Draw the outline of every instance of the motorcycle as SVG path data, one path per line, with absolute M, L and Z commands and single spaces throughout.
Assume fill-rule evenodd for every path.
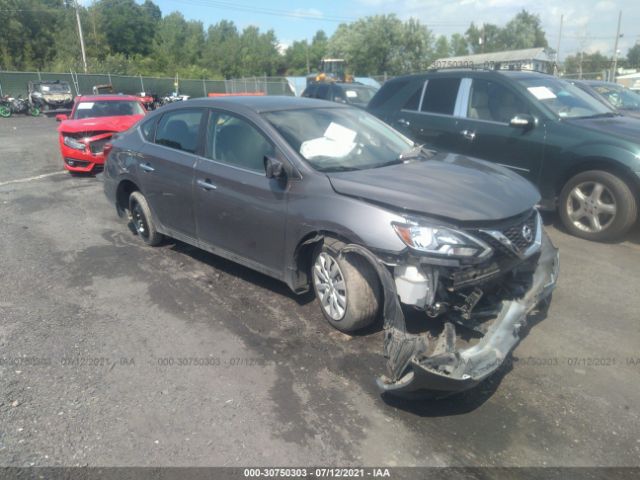
M 30 99 L 23 99 L 21 95 L 19 95 L 18 98 L 8 98 L 9 102 L 9 106 L 11 113 L 22 113 L 26 115 L 30 115 L 35 117 L 40 115 L 41 112 L 39 107 L 33 103 Z
M 0 117 L 7 118 L 11 116 L 12 112 L 10 104 L 10 101 L 8 96 L 2 96 L 4 97 L 0 97 Z
M 181 101 L 185 101 L 189 99 L 191 97 L 188 95 L 179 95 L 175 92 L 170 93 L 172 94 L 163 97 L 162 102 L 163 105 L 177 102 Z

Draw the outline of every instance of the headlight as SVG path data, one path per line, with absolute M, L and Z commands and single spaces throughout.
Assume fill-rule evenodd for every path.
M 75 149 L 84 151 L 86 149 L 86 145 L 84 143 L 80 142 L 72 137 L 64 136 L 63 141 L 64 144 L 69 147 Z
M 418 251 L 441 256 L 452 257 L 468 257 L 483 258 L 487 257 L 493 252 L 492 248 L 481 240 L 459 231 L 444 227 L 429 226 L 412 223 L 405 224 L 393 223 L 393 227 L 398 235 L 406 245 Z

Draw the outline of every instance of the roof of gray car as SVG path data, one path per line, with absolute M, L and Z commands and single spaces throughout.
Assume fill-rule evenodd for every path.
M 193 105 L 208 107 L 221 107 L 232 108 L 235 106 L 244 107 L 259 113 L 273 111 L 313 108 L 350 108 L 338 103 L 314 99 L 289 96 L 242 96 L 237 96 L 206 98 L 199 98 L 187 101 Z

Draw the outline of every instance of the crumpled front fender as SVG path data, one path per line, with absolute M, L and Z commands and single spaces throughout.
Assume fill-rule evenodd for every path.
M 542 240 L 540 256 L 529 288 L 519 299 L 502 301 L 498 314 L 486 333 L 475 345 L 465 349 L 455 349 L 455 326 L 447 321 L 443 330 L 430 357 L 426 355 L 429 342 L 426 334 L 408 334 L 405 321 L 392 274 L 382 261 L 366 248 L 353 244 L 344 247 L 340 253 L 356 252 L 366 258 L 375 268 L 380 279 L 384 295 L 384 355 L 387 361 L 387 374 L 379 377 L 376 382 L 382 391 L 402 395 L 410 395 L 423 390 L 444 396 L 471 388 L 496 371 L 519 342 L 521 328 L 526 325 L 528 314 L 539 304 L 549 298 L 557 282 L 559 266 L 559 254 L 545 233 Z

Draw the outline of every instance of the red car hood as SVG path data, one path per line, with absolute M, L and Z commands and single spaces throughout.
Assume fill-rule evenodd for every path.
M 108 117 L 99 117 L 74 120 L 66 120 L 62 122 L 58 128 L 59 132 L 75 133 L 93 131 L 106 131 L 121 132 L 127 130 L 145 116 L 141 114 L 139 115 L 116 116 Z

